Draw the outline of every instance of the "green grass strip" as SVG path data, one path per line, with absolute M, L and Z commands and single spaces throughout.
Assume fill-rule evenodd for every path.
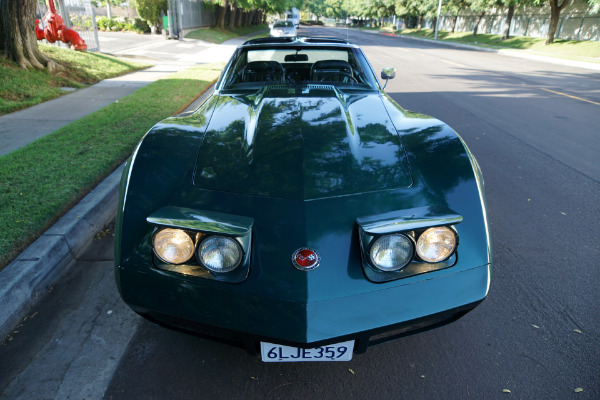
M 4 267 L 128 157 L 145 132 L 160 120 L 180 112 L 217 79 L 224 64 L 208 64 L 191 68 L 155 82 L 104 108 L 64 127 L 40 139 L 21 149 L 0 157 L 0 218 L 2 225 L 0 232 L 0 268 Z
M 556 39 L 553 44 L 545 45 L 545 38 L 538 38 L 518 36 L 511 37 L 506 40 L 501 40 L 501 35 L 489 34 L 481 34 L 473 35 L 472 32 L 459 32 L 451 33 L 448 31 L 438 31 L 438 40 L 484 47 L 488 47 L 496 49 L 505 49 L 522 50 L 532 53 L 547 56 L 572 59 L 582 61 L 600 63 L 600 41 L 583 41 Z M 402 35 L 434 39 L 434 31 L 430 29 L 407 29 L 394 32 Z
M 117 58 L 97 53 L 87 52 L 81 52 L 49 45 L 39 44 L 39 48 L 44 54 L 65 67 L 65 71 L 61 72 L 56 75 L 49 74 L 47 70 L 25 70 L 19 67 L 16 63 L 0 58 L 0 116 L 21 109 L 32 106 L 68 93 L 60 88 L 63 87 L 80 88 L 89 84 L 96 83 L 104 79 L 120 75 L 136 70 L 147 67 L 148 65 L 121 60 Z
M 202 40 L 208 42 L 218 44 L 233 38 L 269 29 L 267 25 L 256 25 L 248 27 L 236 27 L 232 29 L 206 28 L 196 30 L 189 33 L 185 36 L 185 38 Z

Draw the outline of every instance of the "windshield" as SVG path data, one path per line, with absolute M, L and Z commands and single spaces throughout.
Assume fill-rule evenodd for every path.
M 276 28 L 281 27 L 290 27 L 290 28 L 294 26 L 292 22 L 290 21 L 279 21 L 281 22 L 277 22 L 272 26 Z
M 340 88 L 373 89 L 378 89 L 377 83 L 370 67 L 361 51 L 355 48 L 325 47 L 292 47 L 288 48 L 273 48 L 241 49 L 224 79 L 224 89 L 242 89 L 259 88 L 267 84 L 290 85 L 321 84 L 333 85 Z

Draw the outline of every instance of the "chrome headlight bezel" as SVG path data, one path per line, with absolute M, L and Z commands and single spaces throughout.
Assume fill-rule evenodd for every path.
M 168 206 L 158 210 L 145 219 L 154 227 L 151 244 L 154 256 L 153 261 L 154 266 L 160 270 L 178 273 L 183 275 L 230 283 L 241 283 L 249 277 L 253 219 L 246 217 L 210 211 Z M 153 240 L 156 234 L 165 229 L 175 229 L 186 233 L 194 242 L 194 256 L 185 262 L 177 264 L 167 262 L 154 251 Z M 225 271 L 207 267 L 206 263 L 202 263 L 198 255 L 199 244 L 212 237 L 222 237 L 232 241 L 240 256 L 234 266 L 229 266 Z
M 412 276 L 436 271 L 454 266 L 458 259 L 459 234 L 454 226 L 462 222 L 462 216 L 455 214 L 448 210 L 431 209 L 430 206 L 405 210 L 399 210 L 371 216 L 357 218 L 358 234 L 361 250 L 363 272 L 366 278 L 375 283 L 382 283 Z M 378 268 L 370 255 L 373 243 L 381 237 L 395 234 L 404 236 L 411 239 L 414 249 L 412 260 L 405 265 L 387 271 Z M 419 257 L 416 250 L 417 242 L 421 234 L 429 229 L 435 227 L 446 227 L 454 233 L 456 240 L 456 245 L 452 252 L 442 260 L 434 262 L 427 262 Z

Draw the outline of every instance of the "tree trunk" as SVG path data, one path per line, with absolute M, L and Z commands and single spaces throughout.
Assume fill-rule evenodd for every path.
M 480 23 L 485 15 L 486 12 L 484 10 L 479 16 L 479 17 L 475 25 L 473 33 L 474 36 L 477 35 L 478 30 Z
M 455 17 L 454 15 L 452 19 L 452 23 L 451 32 L 449 33 L 454 33 L 455 31 L 456 26 L 458 17 L 457 14 Z
M 235 27 L 236 20 L 236 16 L 238 9 L 238 8 L 233 2 L 231 5 L 231 11 L 229 21 L 229 28 L 232 29 Z
M 219 5 L 215 5 L 216 11 L 216 19 L 214 27 L 216 28 L 219 27 L 219 26 L 222 16 L 221 17 L 222 11 L 222 7 Z
M 568 0 L 563 0 L 563 3 L 559 5 L 559 0 L 549 0 L 551 8 L 551 18 L 548 31 L 547 38 L 545 44 L 547 45 L 553 43 L 556 32 L 560 18 L 560 14 L 562 10 L 568 4 Z
M 32 68 L 43 69 L 47 66 L 51 73 L 58 69 L 58 65 L 41 53 L 37 44 L 37 39 L 35 31 L 35 20 L 37 0 L 22 0 L 18 1 L 10 0 L 0 0 L 0 53 L 4 57 L 18 63 L 21 68 L 27 69 Z
M 229 5 L 229 1 L 228 0 L 224 0 L 223 5 L 219 7 L 216 26 L 221 29 L 225 29 L 225 22 L 226 12 Z
M 505 40 L 509 38 L 510 34 L 510 28 L 512 20 L 514 13 L 515 6 L 511 4 L 510 6 L 509 4 L 508 12 L 505 24 L 504 31 L 502 38 L 502 40 Z
M 422 25 L 423 15 L 422 13 L 420 16 L 419 14 L 418 20 L 417 29 L 422 29 Z
M 229 26 L 229 23 L 231 14 L 230 5 L 231 7 L 231 2 L 227 1 L 227 5 L 224 6 L 225 13 L 224 16 L 224 28 Z
M 243 22 L 243 16 L 244 12 L 243 9 L 239 9 L 237 14 L 237 18 L 236 25 L 237 27 L 241 27 Z

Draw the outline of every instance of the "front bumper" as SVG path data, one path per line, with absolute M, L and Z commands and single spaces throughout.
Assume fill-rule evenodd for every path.
M 122 297 L 134 311 L 157 323 L 242 347 L 252 354 L 257 352 L 260 341 L 304 348 L 311 348 L 355 339 L 355 353 L 363 352 L 370 346 L 437 327 L 456 320 L 478 305 L 487 296 L 490 279 L 490 264 L 457 272 L 449 269 L 433 278 L 427 274 L 422 275 L 420 280 L 392 287 L 373 286 L 376 290 L 349 296 L 312 302 L 300 302 L 284 301 L 244 292 L 240 286 L 217 282 L 206 283 L 178 277 L 163 271 L 152 269 L 142 272 L 116 267 L 117 280 Z

